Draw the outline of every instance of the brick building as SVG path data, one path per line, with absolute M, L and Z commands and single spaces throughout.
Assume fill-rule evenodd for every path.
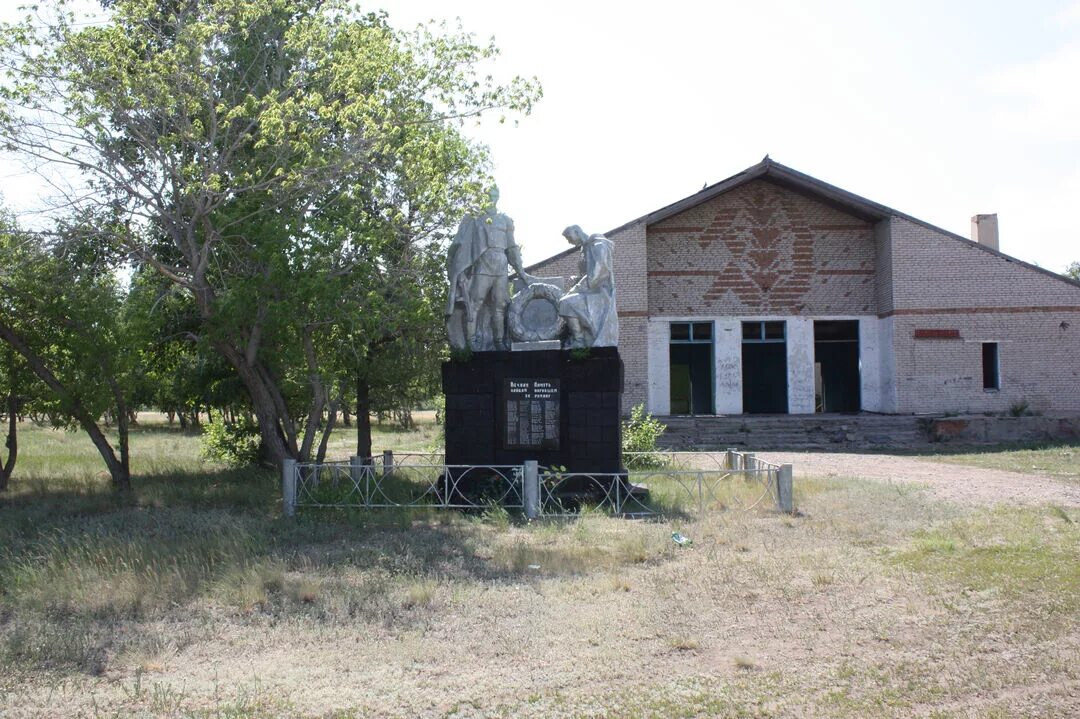
M 998 252 L 996 215 L 972 217 L 973 240 L 961 237 L 766 159 L 761 163 L 682 200 L 604 233 L 614 241 L 621 352 L 627 370 L 623 411 L 642 401 L 656 415 L 846 412 L 861 410 L 882 413 L 1004 412 L 1020 402 L 1042 412 L 1080 412 L 1080 284 Z M 531 274 L 563 277 L 578 273 L 576 250 L 572 248 L 528 268 Z

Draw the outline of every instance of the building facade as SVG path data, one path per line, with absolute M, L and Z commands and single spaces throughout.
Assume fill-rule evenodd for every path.
M 761 163 L 691 196 L 605 233 L 615 244 L 615 268 L 620 324 L 620 352 L 625 364 L 624 411 L 642 402 L 656 415 L 802 414 L 863 411 L 894 414 L 1004 412 L 1022 405 L 1043 412 L 1080 412 L 1080 284 L 997 251 L 996 216 L 973 217 L 973 240 L 961 237 L 766 159 Z M 573 248 L 528 268 L 531 275 L 567 277 L 578 272 Z

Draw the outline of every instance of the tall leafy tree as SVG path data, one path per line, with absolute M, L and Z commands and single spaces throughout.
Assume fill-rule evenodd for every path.
M 462 135 L 462 122 L 492 111 L 528 111 L 540 92 L 534 83 L 517 78 L 502 86 L 485 73 L 497 50 L 460 33 L 394 31 L 383 14 L 361 14 L 339 0 L 115 0 L 108 23 L 96 27 L 77 23 L 60 1 L 55 21 L 44 26 L 29 22 L 0 30 L 0 47 L 12 79 L 3 87 L 0 132 L 8 147 L 53 166 L 68 166 L 81 174 L 83 185 L 67 199 L 74 205 L 94 204 L 141 231 L 111 235 L 141 264 L 152 268 L 190 295 L 199 317 L 199 336 L 232 366 L 248 393 L 271 459 L 311 456 L 318 419 L 347 375 L 377 377 L 366 367 L 379 353 L 355 350 L 352 369 L 345 360 L 358 338 L 377 343 L 406 331 L 420 314 L 401 298 L 409 288 L 427 285 L 432 250 L 451 216 L 472 202 L 485 178 L 486 154 Z
M 109 266 L 113 263 L 101 255 L 101 246 L 85 237 L 78 226 L 63 228 L 51 242 L 43 243 L 39 236 L 19 231 L 9 225 L 0 235 L 0 343 L 20 358 L 11 364 L 9 378 L 18 376 L 21 364 L 48 388 L 51 396 L 43 412 L 58 426 L 84 429 L 104 460 L 116 489 L 126 489 L 130 486 L 128 388 L 135 358 L 123 328 L 121 311 L 123 292 Z M 101 419 L 106 413 L 116 418 L 118 435 L 115 447 L 102 429 Z M 7 399 L 11 404 L 16 391 L 12 390 Z M 13 439 L 8 449 L 16 450 Z

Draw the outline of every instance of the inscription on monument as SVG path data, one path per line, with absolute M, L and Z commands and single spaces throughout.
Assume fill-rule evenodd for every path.
M 503 391 L 506 423 L 505 446 L 509 449 L 559 449 L 560 410 L 560 390 L 559 379 L 505 379 Z

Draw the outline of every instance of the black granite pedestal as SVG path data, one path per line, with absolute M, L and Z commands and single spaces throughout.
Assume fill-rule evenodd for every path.
M 442 367 L 442 383 L 446 401 L 446 465 L 518 465 L 527 460 L 537 460 L 541 466 L 562 467 L 569 473 L 622 473 L 620 412 L 624 373 L 617 347 L 592 348 L 584 358 L 564 350 L 477 352 L 469 360 L 445 362 Z

